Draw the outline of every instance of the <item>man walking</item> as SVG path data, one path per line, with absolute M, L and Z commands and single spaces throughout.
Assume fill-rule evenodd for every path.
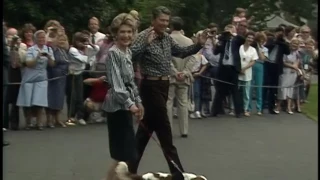
M 129 163 L 129 168 L 132 173 L 137 173 L 138 166 L 151 134 L 155 131 L 159 140 L 174 180 L 177 179 L 184 179 L 179 170 L 183 171 L 183 168 L 180 162 L 176 147 L 173 145 L 171 128 L 167 113 L 166 103 L 168 98 L 169 80 L 169 76 L 171 73 L 171 66 L 172 56 L 176 56 L 178 55 L 182 58 L 196 53 L 201 49 L 206 40 L 206 36 L 202 35 L 197 44 L 185 47 L 180 47 L 165 31 L 168 26 L 171 13 L 169 9 L 160 5 L 154 9 L 152 13 L 152 27 L 149 28 L 141 32 L 131 46 L 133 60 L 139 59 L 140 62 L 142 78 L 140 94 L 142 99 L 143 106 L 145 107 L 145 116 L 138 128 L 136 136 L 137 144 L 137 160 Z M 179 167 L 177 168 L 173 165 L 172 161 Z

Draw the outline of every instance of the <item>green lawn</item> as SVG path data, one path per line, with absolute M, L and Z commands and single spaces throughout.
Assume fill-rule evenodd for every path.
M 318 121 L 318 84 L 312 84 L 311 87 L 309 94 L 308 100 L 309 102 L 303 105 L 302 111 L 310 118 L 316 121 Z

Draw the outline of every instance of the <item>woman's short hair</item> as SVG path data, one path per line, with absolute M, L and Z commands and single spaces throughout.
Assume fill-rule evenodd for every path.
M 290 45 L 291 44 L 295 43 L 300 44 L 300 40 L 298 38 L 294 38 L 290 41 Z
M 43 30 L 39 30 L 35 32 L 34 35 L 34 39 L 37 40 L 38 35 L 42 33 L 45 34 L 47 33 Z
M 86 37 L 86 35 L 81 32 L 77 32 L 73 35 L 72 44 L 75 48 L 77 46 L 76 43 L 77 42 L 83 42 L 87 40 Z
M 285 36 L 289 36 L 287 35 L 294 30 L 295 30 L 295 27 L 288 25 L 290 26 L 286 26 L 284 31 L 285 35 Z
M 44 29 L 46 31 L 47 31 L 49 27 L 54 26 L 52 27 L 57 27 L 57 28 L 61 26 L 60 22 L 56 20 L 50 20 L 45 24 Z
M 304 43 L 310 45 L 315 45 L 315 40 L 311 39 L 306 40 Z
M 110 26 L 110 31 L 112 36 L 115 36 L 117 33 L 119 29 L 122 25 L 127 25 L 131 27 L 133 31 L 134 32 L 136 28 L 135 23 L 135 21 L 131 14 L 126 13 L 122 13 L 118 15 L 113 19 L 113 20 Z
M 260 42 L 261 40 L 266 41 L 267 41 L 267 36 L 262 30 L 261 32 L 257 32 L 255 35 L 255 40 L 256 42 Z
M 24 34 L 27 32 L 32 31 L 30 32 L 35 33 L 36 29 L 31 23 L 28 23 L 24 24 L 24 25 L 21 30 L 20 36 L 23 42 L 25 39 Z

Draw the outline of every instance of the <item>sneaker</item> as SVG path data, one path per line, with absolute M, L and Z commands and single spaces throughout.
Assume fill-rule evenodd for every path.
M 235 115 L 233 111 L 231 111 L 230 110 L 229 115 L 234 116 Z
M 250 114 L 249 112 L 245 112 L 244 114 L 247 118 L 248 116 L 249 118 Z
M 195 112 L 191 114 L 190 113 L 190 118 L 195 119 L 201 119 L 201 115 L 199 111 L 197 111 Z
M 78 123 L 81 125 L 86 125 L 87 124 L 85 120 L 84 119 L 80 119 L 79 121 L 78 119 Z
M 263 114 L 261 112 L 257 112 L 257 115 L 261 116 Z
M 274 112 L 275 114 L 279 114 L 280 112 L 280 111 L 275 109 Z
M 5 128 L 3 128 L 3 131 L 6 132 L 8 130 Z

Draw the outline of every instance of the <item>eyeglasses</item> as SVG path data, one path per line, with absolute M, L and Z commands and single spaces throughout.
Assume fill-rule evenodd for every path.
M 247 28 L 248 26 L 243 24 L 239 24 L 239 26 Z

